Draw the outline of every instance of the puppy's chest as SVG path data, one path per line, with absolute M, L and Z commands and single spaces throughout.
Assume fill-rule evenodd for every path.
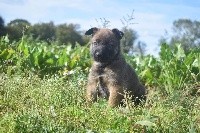
M 112 84 L 117 82 L 117 80 L 118 76 L 117 76 L 116 72 L 110 69 L 101 69 L 103 70 L 98 70 L 96 74 L 97 74 L 96 77 L 98 77 L 98 82 L 99 82 L 107 86 L 108 84 Z
M 116 81 L 114 77 L 115 73 L 112 71 L 108 71 L 102 70 L 98 72 L 96 76 L 97 80 L 97 91 L 99 96 L 107 99 L 108 98 L 110 94 L 109 85 L 111 85 L 115 84 L 115 80 Z
M 107 99 L 108 98 L 110 94 L 110 90 L 109 86 L 114 86 L 118 84 L 118 79 L 119 79 L 117 75 L 116 71 L 115 71 L 111 69 L 106 69 L 107 68 L 103 69 L 95 69 L 98 71 L 96 71 L 94 76 L 97 82 L 97 91 L 99 96 Z

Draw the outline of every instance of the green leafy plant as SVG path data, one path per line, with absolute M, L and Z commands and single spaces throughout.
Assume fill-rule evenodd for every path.
M 89 50 L 86 45 L 84 47 L 77 44 L 76 48 L 72 49 L 71 48 L 70 46 L 60 46 L 52 44 L 52 45 L 42 42 L 35 42 L 31 41 L 24 37 L 18 42 L 15 42 L 15 43 L 11 45 L 7 37 L 3 37 L 1 40 L 0 55 L 1 67 L 2 67 L 1 71 L 5 73 L 22 73 L 33 72 L 40 75 L 41 76 L 57 74 L 61 74 L 61 75 L 69 71 L 74 70 L 72 71 L 79 70 L 87 71 L 91 63 L 89 56 Z

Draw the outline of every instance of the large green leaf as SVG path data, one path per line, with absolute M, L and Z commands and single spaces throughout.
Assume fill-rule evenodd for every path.
M 46 63 L 50 65 L 54 65 L 54 60 L 51 58 L 50 58 L 46 60 Z
M 12 58 L 10 57 L 16 52 L 12 49 L 5 49 L 0 53 L 0 57 L 5 60 Z
M 176 54 L 176 58 L 179 60 L 185 57 L 186 56 L 183 48 L 181 45 L 182 44 L 176 44 L 177 50 Z

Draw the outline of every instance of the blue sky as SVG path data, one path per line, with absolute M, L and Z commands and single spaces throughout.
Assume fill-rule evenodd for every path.
M 111 22 L 109 28 L 114 28 L 114 27 L 119 29 L 123 27 L 123 25 L 120 20 L 121 19 L 128 14 L 130 14 L 134 9 L 134 22 L 138 24 L 129 25 L 130 27 L 137 31 L 140 40 L 147 44 L 147 52 L 153 54 L 157 53 L 159 49 L 157 44 L 160 37 L 165 35 L 165 30 L 167 30 L 170 35 L 173 21 L 182 18 L 188 18 L 192 20 L 196 20 L 200 21 L 200 0 L 166 0 L 168 1 L 160 0 L 0 0 L 0 14 L 4 19 L 7 24 L 11 20 L 18 18 L 22 18 L 27 20 L 33 24 L 40 22 L 45 22 L 54 21 L 55 24 L 68 23 L 75 23 L 80 24 L 82 30 L 86 30 L 91 27 L 98 26 L 96 19 L 99 20 L 99 18 L 105 18 Z

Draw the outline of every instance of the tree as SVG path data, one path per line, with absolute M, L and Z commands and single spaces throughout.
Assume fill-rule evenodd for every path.
M 45 41 L 49 43 L 53 40 L 55 39 L 55 34 L 56 28 L 53 22 L 48 22 L 50 23 L 38 23 L 33 25 L 30 29 L 30 33 L 33 38 L 33 39 L 37 39 L 43 41 Z
M 5 35 L 5 31 L 6 31 L 4 23 L 4 19 L 0 16 L 0 36 L 1 36 Z
M 138 37 L 137 32 L 132 29 L 129 28 L 129 29 L 125 27 L 122 29 L 122 31 L 124 34 L 124 36 L 121 41 L 121 45 L 122 51 L 125 53 L 129 53 L 127 52 L 133 51 L 134 47 L 134 44 L 136 40 Z
M 144 55 L 146 51 L 146 43 L 145 43 L 141 41 L 140 40 L 137 44 L 136 48 L 136 52 L 139 53 L 140 56 L 144 56 Z
M 198 21 L 192 21 L 189 19 L 180 19 L 173 22 L 173 31 L 174 33 L 170 40 L 170 46 L 173 47 L 175 43 L 181 43 L 181 44 L 186 52 L 187 51 L 191 48 L 198 47 L 200 47 L 200 22 Z
M 28 27 L 32 26 L 31 25 L 27 20 L 21 19 L 17 19 L 10 21 L 7 26 L 7 30 L 9 38 L 12 42 L 14 40 L 18 41 L 27 31 Z
M 56 39 L 59 44 L 66 44 L 70 43 L 72 45 L 72 49 L 73 47 L 74 49 L 76 42 L 82 45 L 83 44 L 83 40 L 81 35 L 80 34 L 77 30 L 78 30 L 80 26 L 76 24 L 61 24 L 57 26 L 56 31 Z

